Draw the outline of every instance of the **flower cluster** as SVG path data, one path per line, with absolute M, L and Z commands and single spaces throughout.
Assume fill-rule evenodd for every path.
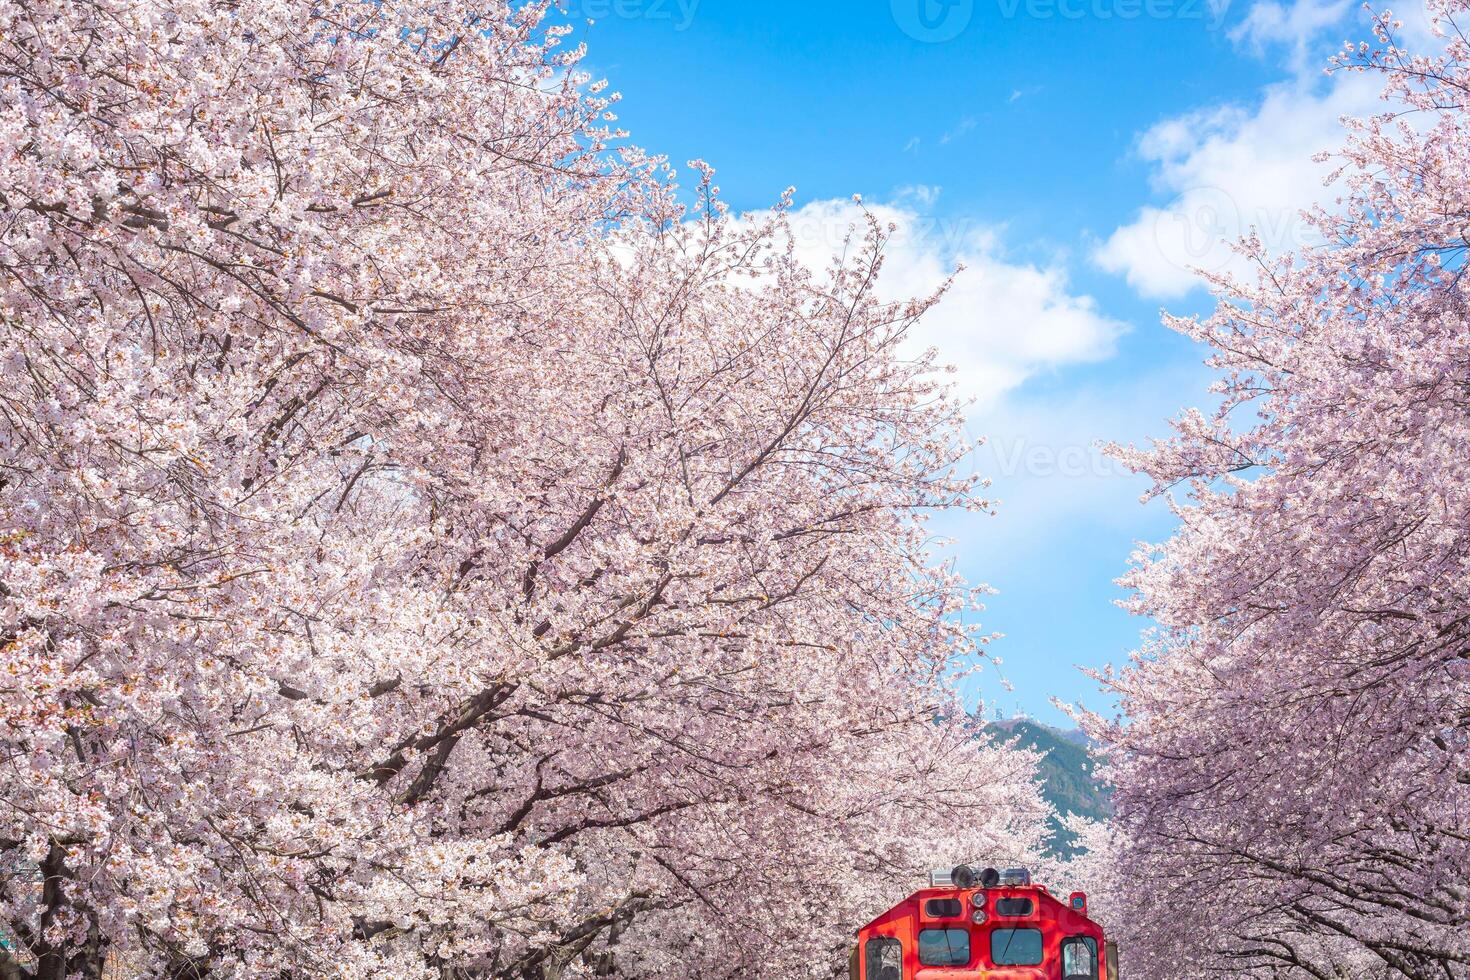
M 1218 278 L 1219 306 L 1205 321 L 1174 319 L 1173 326 L 1214 347 L 1220 408 L 1183 416 L 1172 439 L 1121 454 L 1156 481 L 1156 493 L 1186 486 L 1192 501 L 1177 503 L 1180 530 L 1168 544 L 1138 553 L 1129 578 L 1135 610 L 1160 624 L 1131 666 L 1106 678 L 1131 722 L 1124 728 L 1091 722 L 1110 747 L 1122 839 L 1111 842 L 1113 906 L 1132 934 L 1129 974 L 1162 980 L 1201 976 L 1462 978 L 1470 972 L 1470 671 L 1470 300 L 1463 277 L 1470 204 L 1470 117 L 1464 105 L 1470 48 L 1459 28 L 1467 6 L 1456 0 L 1435 4 L 1445 50 L 1430 58 L 1402 50 L 1391 17 L 1375 19 L 1376 43 L 1349 47 L 1335 63 L 1338 70 L 1376 72 L 1386 80 L 1387 115 L 1354 122 L 1341 157 L 1342 208 L 1313 216 L 1326 244 L 1284 257 L 1270 257 L 1255 239 L 1241 245 L 1262 271 L 1254 284 Z
M 538 4 L 317 0 L 0 0 L 0 725 L 0 857 L 30 872 L 0 878 L 0 917 L 16 968 L 38 977 L 97 976 L 107 965 L 163 977 L 787 977 L 831 975 L 848 930 L 938 859 L 1024 857 L 1044 832 L 1032 757 L 976 738 L 943 683 L 984 641 L 963 623 L 976 595 L 928 556 L 924 513 L 973 503 L 955 404 L 898 345 L 930 300 L 888 305 L 874 295 L 886 230 L 859 228 L 845 260 L 815 275 L 779 246 L 783 216 L 746 228 L 726 219 L 705 167 L 693 209 L 680 208 L 668 166 L 625 144 L 602 86 L 590 83 Z

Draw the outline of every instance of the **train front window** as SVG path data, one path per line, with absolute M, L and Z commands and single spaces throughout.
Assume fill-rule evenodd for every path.
M 964 929 L 927 929 L 919 932 L 918 939 L 919 960 L 922 965 L 931 966 L 968 966 L 970 959 L 970 944 L 968 931 Z
M 1032 915 L 1034 911 L 1034 905 L 1030 898 L 998 898 L 995 902 L 996 915 L 1014 917 L 1023 917 Z
M 946 918 L 957 917 L 963 914 L 964 909 L 962 903 L 956 899 L 930 899 L 925 904 L 925 914 L 932 918 Z
M 1098 980 L 1097 942 L 1090 937 L 1073 937 L 1065 940 L 1062 945 L 1062 970 L 1063 980 Z
M 999 928 L 991 931 L 991 961 L 994 966 L 1012 965 L 1035 966 L 1043 963 L 1043 938 L 1040 929 L 1011 929 Z
M 900 940 L 890 937 L 874 937 L 865 943 L 865 968 L 864 973 L 866 980 L 903 980 L 902 945 Z

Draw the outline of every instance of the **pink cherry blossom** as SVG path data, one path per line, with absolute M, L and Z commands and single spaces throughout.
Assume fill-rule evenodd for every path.
M 1170 542 L 1138 552 L 1128 577 L 1133 609 L 1159 623 L 1129 667 L 1103 678 L 1121 700 L 1126 726 L 1091 719 L 1091 729 L 1108 742 L 1118 805 L 1117 837 L 1101 848 L 1111 863 L 1107 903 L 1124 932 L 1126 973 L 1144 980 L 1198 976 L 1470 978 L 1470 646 L 1470 416 L 1465 412 L 1470 353 L 1464 273 L 1466 216 L 1470 211 L 1470 119 L 1462 99 L 1470 80 L 1461 0 L 1436 0 L 1446 50 L 1430 57 L 1401 49 L 1391 14 L 1375 19 L 1377 44 L 1349 47 L 1336 70 L 1377 72 L 1386 82 L 1384 115 L 1354 122 L 1341 158 L 1342 208 L 1313 216 L 1326 244 L 1283 257 L 1270 257 L 1255 238 L 1240 247 L 1261 269 L 1255 283 L 1216 278 L 1220 306 L 1208 320 L 1171 319 L 1171 326 L 1214 347 L 1219 408 L 1182 416 L 1171 439 L 1121 455 L 1155 480 L 1154 494 L 1175 493 L 1180 529 Z
M 292 978 L 818 977 L 840 969 L 850 928 L 904 893 L 934 861 L 1026 859 L 1045 833 L 1032 756 L 977 738 L 944 683 L 980 653 L 975 592 L 929 557 L 925 514 L 976 501 L 955 402 L 899 344 L 933 298 L 893 305 L 874 296 L 886 232 L 859 228 L 846 260 L 814 275 L 782 248 L 783 211 L 753 230 L 728 221 L 702 164 L 686 211 L 666 163 L 637 151 L 610 124 L 614 99 L 586 76 L 539 4 L 0 0 L 0 753 L 1 923 L 26 977 Z

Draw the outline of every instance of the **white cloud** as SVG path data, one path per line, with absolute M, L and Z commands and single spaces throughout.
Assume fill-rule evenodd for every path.
M 993 228 L 967 219 L 935 219 L 902 204 L 866 206 L 882 222 L 897 226 L 887 251 L 878 291 L 888 300 L 929 295 L 963 265 L 942 301 L 922 318 L 911 341 L 916 345 L 937 347 L 941 360 L 956 366 L 958 391 L 984 408 L 1035 374 L 1066 365 L 1104 359 L 1113 353 L 1115 340 L 1128 327 L 1102 314 L 1091 297 L 1073 293 L 1061 264 L 1040 265 L 1008 259 Z M 828 200 L 810 203 L 792 213 L 791 222 L 798 256 L 812 268 L 823 269 L 840 247 L 849 228 L 864 225 L 863 209 L 853 202 Z
M 1152 165 L 1154 188 L 1174 197 L 1168 204 L 1142 207 L 1133 221 L 1117 229 L 1093 251 L 1093 259 L 1104 269 L 1124 275 L 1139 294 L 1160 298 L 1180 297 L 1201 284 L 1194 270 L 1250 274 L 1228 244 L 1254 229 L 1273 252 L 1284 252 L 1315 241 L 1301 213 L 1316 203 L 1330 207 L 1337 192 L 1322 185 L 1333 164 L 1314 162 L 1314 154 L 1339 147 L 1345 139 L 1340 117 L 1367 115 L 1379 110 L 1380 79 L 1358 74 L 1338 74 L 1324 84 L 1301 78 L 1266 89 L 1260 104 L 1252 109 L 1236 106 L 1215 107 L 1164 121 L 1149 129 L 1138 141 L 1138 153 Z M 1263 14 L 1257 21 L 1259 31 L 1268 31 L 1269 16 Z
M 1000 559 L 1028 546 L 1049 554 L 1065 551 L 1065 544 L 1089 529 L 1136 529 L 1142 521 L 1168 520 L 1158 504 L 1145 513 L 1138 503 L 1149 482 L 1104 453 L 1099 443 L 1141 441 L 1167 432 L 1167 423 L 1184 403 L 1206 388 L 1212 375 L 1200 362 L 1162 364 L 1042 392 L 1019 390 L 995 405 L 978 412 L 966 423 L 972 434 L 987 440 L 975 453 L 974 471 L 994 480 L 989 496 L 998 501 L 999 520 L 987 523 L 984 536 L 963 531 L 982 519 L 967 515 L 954 516 L 952 528 L 971 548 Z
M 1138 502 L 1149 481 L 1130 472 L 1096 448 L 1096 441 L 1140 441 L 1161 434 L 1180 403 L 1204 388 L 1212 374 L 1202 364 L 1194 363 L 1136 370 L 1042 391 L 1021 390 L 969 421 L 970 431 L 989 439 L 974 455 L 974 471 L 995 480 L 985 496 L 997 502 L 995 517 L 966 511 L 936 515 L 929 530 L 956 543 L 950 551 L 961 572 L 998 588 L 980 622 L 1010 635 L 991 649 L 1008 661 L 1000 673 L 1015 683 L 1018 695 L 1003 695 L 1007 706 L 1017 699 L 1042 712 L 1048 695 L 1098 701 L 1094 686 L 1075 672 L 1072 665 L 1117 662 L 1132 643 L 1139 625 L 1109 606 L 1114 593 L 1107 583 L 1123 571 L 1131 542 L 1166 539 L 1177 523 L 1165 501 Z M 967 693 L 992 700 L 1002 695 L 997 677 L 988 670 L 970 682 Z
M 1136 152 L 1150 165 L 1153 189 L 1172 198 L 1167 204 L 1147 204 L 1095 248 L 1092 257 L 1101 268 L 1123 275 L 1139 294 L 1154 298 L 1177 298 L 1203 285 L 1196 271 L 1253 275 L 1230 245 L 1253 229 L 1272 252 L 1280 254 L 1318 241 L 1301 213 L 1317 205 L 1333 210 L 1339 191 L 1323 185 L 1335 164 L 1314 162 L 1313 155 L 1338 149 L 1345 141 L 1342 116 L 1364 117 L 1385 111 L 1380 76 L 1342 71 L 1323 77 L 1330 55 L 1341 50 L 1344 37 L 1367 37 L 1370 27 L 1353 0 L 1257 0 L 1228 33 L 1232 40 L 1279 59 L 1290 80 L 1263 89 L 1255 105 L 1216 105 L 1157 123 L 1139 138 Z M 1417 52 L 1439 49 L 1423 0 L 1399 8 L 1401 41 Z
M 1295 57 L 1302 66 L 1311 56 L 1311 42 L 1327 28 L 1340 23 L 1349 10 L 1357 7 L 1349 0 L 1296 0 L 1288 5 L 1272 0 L 1262 0 L 1251 6 L 1246 17 L 1229 31 L 1230 40 L 1247 43 L 1260 52 L 1272 45 L 1290 45 Z
M 1349 0 L 1257 0 L 1249 9 L 1246 16 L 1227 33 L 1232 41 L 1247 44 L 1260 54 L 1283 47 L 1290 48 L 1293 69 L 1299 76 L 1315 73 L 1325 66 L 1326 54 L 1335 52 L 1345 33 L 1355 37 L 1367 35 L 1367 21 L 1361 15 L 1362 5 Z M 1439 46 L 1431 24 L 1431 15 L 1422 0 L 1406 3 L 1393 5 L 1393 12 L 1401 24 L 1400 41 L 1406 41 L 1411 50 L 1421 51 Z M 1346 32 L 1334 31 L 1341 24 Z
M 946 145 L 972 131 L 978 124 L 976 117 L 968 116 L 959 121 L 951 130 L 943 134 L 939 141 L 941 145 Z
M 915 184 L 898 187 L 893 193 L 895 203 L 903 203 L 912 201 L 922 208 L 931 208 L 938 200 L 941 193 L 941 188 L 933 185 Z

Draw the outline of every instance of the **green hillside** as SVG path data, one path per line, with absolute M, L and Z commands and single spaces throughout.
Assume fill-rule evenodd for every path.
M 1001 738 L 1015 739 L 1019 747 L 1046 753 L 1038 769 L 1043 782 L 1043 796 L 1060 814 L 1073 813 L 1093 819 L 1105 819 L 1111 812 L 1108 791 L 1094 777 L 1096 762 L 1080 739 L 1029 719 L 1014 719 L 990 724 L 987 728 Z M 1054 824 L 1053 851 L 1064 858 L 1075 854 L 1072 837 Z

